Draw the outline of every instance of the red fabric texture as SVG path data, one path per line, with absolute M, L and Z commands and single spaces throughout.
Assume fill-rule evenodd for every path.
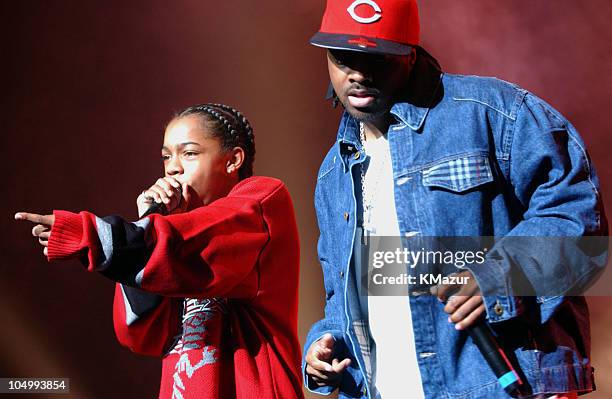
M 303 398 L 302 391 L 300 349 L 297 337 L 297 312 L 299 269 L 299 243 L 292 202 L 286 187 L 279 180 L 266 177 L 251 177 L 238 183 L 226 197 L 187 213 L 165 216 L 151 214 L 149 237 L 153 246 L 151 255 L 145 266 L 140 289 L 163 296 L 162 303 L 128 326 L 124 299 L 119 286 L 115 292 L 114 315 L 116 335 L 122 344 L 138 353 L 163 356 L 160 398 L 228 398 Z M 56 219 L 49 242 L 49 261 L 87 254 L 88 270 L 95 271 L 101 250 L 93 214 L 86 212 L 78 214 L 56 210 Z M 184 297 L 206 302 L 208 298 L 219 298 L 224 310 L 195 312 L 181 323 L 180 305 Z M 177 333 L 181 340 L 168 354 L 168 344 Z
M 90 214 L 84 212 L 77 214 L 56 209 L 53 213 L 55 217 L 55 221 L 48 244 L 48 253 L 47 257 L 49 261 L 53 261 L 67 259 L 78 256 L 87 256 L 88 264 L 88 271 L 94 271 L 94 266 L 99 256 L 101 250 L 96 229 L 95 218 Z M 89 244 L 94 242 L 94 246 Z
M 180 312 L 181 306 L 180 307 L 181 300 L 178 298 L 163 297 L 160 304 L 152 311 L 132 325 L 127 327 L 125 303 L 120 284 L 116 283 L 113 307 L 113 322 L 116 335 L 121 344 L 136 353 L 152 356 L 160 356 L 173 343 L 174 339 L 180 328 L 181 316 Z

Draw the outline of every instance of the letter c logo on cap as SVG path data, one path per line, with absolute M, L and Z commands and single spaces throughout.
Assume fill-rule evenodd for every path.
M 348 8 L 347 10 L 351 17 L 356 21 L 360 23 L 367 24 L 375 22 L 379 20 L 382 16 L 382 11 L 380 7 L 377 3 L 372 0 L 355 0 Z M 372 16 L 367 18 L 363 18 L 356 14 L 355 10 L 358 5 L 367 5 L 373 8 L 374 12 Z

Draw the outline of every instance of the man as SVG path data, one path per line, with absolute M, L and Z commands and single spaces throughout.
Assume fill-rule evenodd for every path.
M 507 377 L 521 386 L 521 395 L 537 398 L 571 398 L 594 389 L 593 369 L 589 361 L 589 326 L 585 298 L 561 296 L 568 291 L 582 291 L 604 267 L 606 253 L 581 256 L 580 261 L 569 264 L 562 255 L 581 253 L 564 240 L 548 240 L 544 249 L 509 237 L 580 236 L 605 235 L 607 228 L 596 175 L 579 136 L 571 124 L 541 99 L 511 84 L 491 78 L 458 76 L 442 73 L 436 60 L 419 46 L 419 20 L 416 0 L 328 0 L 320 31 L 311 38 L 311 44 L 326 48 L 333 100 L 344 107 L 336 142 L 322 162 L 314 195 L 320 233 L 318 252 L 323 271 L 326 296 L 325 318 L 315 324 L 306 339 L 303 368 L 307 389 L 325 395 L 338 388 L 341 398 L 506 398 Z M 373 296 L 362 282 L 372 267 L 362 255 L 369 238 L 379 236 L 395 237 L 404 244 L 407 237 L 504 236 L 482 260 L 456 270 L 457 283 L 432 286 L 435 296 L 412 289 L 402 296 Z M 514 370 L 498 380 L 465 330 L 470 330 L 485 316 Z M 518 281 L 530 287 L 535 296 L 520 296 L 529 290 L 516 288 Z

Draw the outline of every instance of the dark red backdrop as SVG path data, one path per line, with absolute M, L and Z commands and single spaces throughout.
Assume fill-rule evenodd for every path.
M 312 203 L 316 171 L 326 149 L 333 143 L 338 114 L 322 101 L 327 81 L 323 50 L 307 46 L 308 37 L 318 28 L 324 0 L 130 1 L 27 1 L 1 3 L 2 76 L 1 141 L 6 163 L 3 175 L 2 260 L 0 264 L 0 376 L 70 376 L 73 398 L 153 397 L 158 389 L 159 361 L 131 355 L 114 341 L 111 318 L 112 284 L 99 276 L 85 273 L 77 263 L 47 265 L 29 234 L 29 228 L 11 220 L 16 210 L 87 209 L 100 214 L 117 213 L 135 217 L 135 196 L 161 173 L 159 154 L 164 124 L 173 110 L 198 102 L 220 101 L 232 104 L 246 113 L 255 127 L 258 149 L 256 173 L 281 177 L 288 185 L 295 201 L 302 242 L 302 268 L 300 330 L 302 339 L 311 323 L 322 315 L 322 283 L 315 252 L 317 234 Z M 611 198 L 610 123 L 607 116 L 612 90 L 610 40 L 612 36 L 612 3 L 608 0 L 561 0 L 549 1 L 515 0 L 511 2 L 431 0 L 421 2 L 423 42 L 449 72 L 492 75 L 518 83 L 544 98 L 568 117 L 583 135 L 601 177 L 605 198 Z M 604 377 L 612 372 L 611 317 L 607 311 L 609 298 L 592 298 L 593 362 L 597 369 L 599 391 L 592 398 L 612 397 L 612 383 Z

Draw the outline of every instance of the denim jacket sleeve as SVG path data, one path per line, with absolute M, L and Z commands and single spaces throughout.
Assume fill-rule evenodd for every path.
M 518 108 L 514 122 L 507 130 L 503 143 L 503 151 L 509 158 L 504 174 L 523 210 L 522 218 L 504 238 L 498 241 L 488 254 L 487 262 L 469 267 L 481 288 L 489 322 L 498 322 L 518 316 L 521 312 L 520 295 L 524 295 L 528 286 L 541 303 L 556 297 L 552 309 L 541 308 L 541 321 L 545 322 L 566 293 L 580 292 L 591 283 L 605 267 L 607 254 L 604 248 L 596 255 L 584 254 L 576 243 L 577 237 L 605 235 L 608 230 L 599 191 L 599 182 L 582 140 L 572 125 L 555 110 L 539 98 L 527 92 Z

